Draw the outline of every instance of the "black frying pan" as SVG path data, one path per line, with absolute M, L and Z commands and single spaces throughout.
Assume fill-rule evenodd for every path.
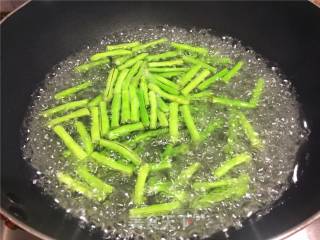
M 310 140 L 301 147 L 296 160 L 300 162 L 298 173 L 300 181 L 296 184 L 292 184 L 290 189 L 278 202 L 273 210 L 267 215 L 258 220 L 254 216 L 244 222 L 244 228 L 237 231 L 230 229 L 229 234 L 232 239 L 264 239 L 284 232 L 316 214 L 320 208 L 320 63 L 320 9 L 307 2 L 267 2 L 263 3 L 249 2 L 134 2 L 31 2 L 4 21 L 1 25 L 1 87 L 1 128 L 1 148 L 1 212 L 26 227 L 31 228 L 53 238 L 60 239 L 99 239 L 102 235 L 101 230 L 89 233 L 88 229 L 78 227 L 78 220 L 69 216 L 53 202 L 52 197 L 41 194 L 41 190 L 31 183 L 36 171 L 21 157 L 19 145 L 21 138 L 20 128 L 23 118 L 31 99 L 30 95 L 54 65 L 82 48 L 87 44 L 96 41 L 106 33 L 116 31 L 129 25 L 154 24 L 166 24 L 184 27 L 212 28 L 217 35 L 230 35 L 241 40 L 245 46 L 249 46 L 266 58 L 279 65 L 283 72 L 292 82 L 297 91 L 302 108 L 311 130 Z M 223 234 L 217 233 L 216 238 L 223 238 Z

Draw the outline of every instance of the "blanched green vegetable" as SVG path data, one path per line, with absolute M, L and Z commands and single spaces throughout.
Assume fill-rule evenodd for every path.
M 58 124 L 69 121 L 73 119 L 75 119 L 86 116 L 90 115 L 90 113 L 88 109 L 86 108 L 82 108 L 73 112 L 71 112 L 63 116 L 59 117 L 53 119 L 48 122 L 48 126 L 51 127 Z
M 136 123 L 130 124 L 120 126 L 119 128 L 116 128 L 110 131 L 108 135 L 108 138 L 112 140 L 118 138 L 122 136 L 125 136 L 135 131 L 145 130 L 144 129 L 144 125 L 140 122 Z
M 165 78 L 159 75 L 155 74 L 149 74 L 147 77 L 152 80 L 156 80 L 172 89 L 174 89 L 179 93 L 178 91 L 179 87 L 177 84 L 172 81 Z
M 128 145 L 133 146 L 141 142 L 148 140 L 152 138 L 155 138 L 159 136 L 162 136 L 168 133 L 168 128 L 160 128 L 162 129 L 152 130 L 146 131 L 136 135 L 132 139 L 128 140 Z
M 104 94 L 104 100 L 108 102 L 112 100 L 113 96 L 113 91 L 114 85 L 117 79 L 119 72 L 117 68 L 114 68 L 110 70 L 108 76 L 106 80 L 106 86 Z
M 213 103 L 224 105 L 230 107 L 236 107 L 240 108 L 249 109 L 255 108 L 255 107 L 252 103 L 236 99 L 231 99 L 224 97 L 218 97 L 212 96 L 214 97 L 211 97 L 210 101 Z
M 199 74 L 199 75 L 192 80 L 191 81 L 188 85 L 181 90 L 181 92 L 183 95 L 187 95 L 203 81 L 205 80 L 203 79 L 207 79 L 206 78 L 210 73 L 210 71 L 206 69 L 204 70 L 200 73 Z
M 137 92 L 139 102 L 139 106 L 140 114 L 141 121 L 145 127 L 148 127 L 150 123 L 149 116 L 147 111 L 145 102 L 144 95 L 143 91 L 140 88 Z
M 200 65 L 203 68 L 209 70 L 209 71 L 215 73 L 217 69 L 214 67 L 206 63 L 199 59 L 193 58 L 195 57 L 188 56 L 184 56 L 183 59 L 186 63 L 191 63 L 196 65 Z
M 193 46 L 188 44 L 180 43 L 178 43 L 172 42 L 171 45 L 173 47 L 180 50 L 186 50 L 184 51 L 194 52 L 202 55 L 206 55 L 208 54 L 208 50 L 206 48 Z
M 95 176 L 89 172 L 88 168 L 87 168 L 83 166 L 79 166 L 76 170 L 77 175 L 86 182 L 89 186 L 93 188 L 93 191 L 96 191 L 102 194 L 103 195 L 107 195 L 113 192 L 113 187 L 110 185 L 104 182 L 100 179 Z
M 133 52 L 138 52 L 146 49 L 149 48 L 153 47 L 160 44 L 164 43 L 168 41 L 166 38 L 162 38 L 157 40 L 156 40 L 145 43 L 140 45 L 133 48 L 132 49 Z
M 181 104 L 189 104 L 189 100 L 186 97 L 182 96 L 178 96 L 167 93 L 160 89 L 157 85 L 150 83 L 148 86 L 150 90 L 154 91 L 156 93 L 163 98 L 167 99 L 174 102 Z
M 177 179 L 174 184 L 177 185 L 183 185 L 181 186 L 188 184 L 190 179 L 195 173 L 196 172 L 200 169 L 201 165 L 200 163 L 196 162 L 189 166 L 181 172 L 177 178 Z
M 160 110 L 164 112 L 169 112 L 169 107 L 167 103 L 159 96 L 157 96 L 157 103 Z
M 135 86 L 131 85 L 129 88 L 130 102 L 130 118 L 131 122 L 138 122 L 140 118 L 139 109 L 139 99 L 137 93 L 137 88 Z
M 252 146 L 253 147 L 259 149 L 263 148 L 263 145 L 260 139 L 258 134 L 254 129 L 250 122 L 249 121 L 243 113 L 238 111 L 237 114 L 239 118 L 239 121 L 242 127 Z
M 99 191 L 94 191 L 87 185 L 79 181 L 74 179 L 69 175 L 65 173 L 61 172 L 58 172 L 56 175 L 59 182 L 64 184 L 72 191 L 78 192 L 79 193 L 92 200 L 103 201 L 106 197 L 106 195 Z
M 114 90 L 114 96 L 112 101 L 112 105 L 111 112 L 112 113 L 111 118 L 111 126 L 112 128 L 119 127 L 120 114 L 121 106 L 121 94 L 122 84 L 127 75 L 129 71 L 128 69 L 123 69 L 125 70 L 120 71 L 119 75 L 116 81 L 116 84 Z
M 169 104 L 169 126 L 170 138 L 173 143 L 177 142 L 179 139 L 179 120 L 178 116 L 179 110 L 179 106 L 177 103 L 173 102 Z
M 103 59 L 107 57 L 119 56 L 124 55 L 130 55 L 132 52 L 128 50 L 122 49 L 118 49 L 116 50 L 109 50 L 105 52 L 102 52 L 95 54 L 92 56 L 90 58 L 91 61 L 97 61 Z
M 237 74 L 244 64 L 244 62 L 243 61 L 239 61 L 233 68 L 229 70 L 229 72 L 225 74 L 222 78 L 222 80 L 226 83 L 227 83 Z
M 228 71 L 228 70 L 229 69 L 225 68 L 223 69 L 217 73 L 200 84 L 199 83 L 198 89 L 203 90 L 207 89 L 209 87 L 215 82 L 225 75 Z
M 249 176 L 246 174 L 241 174 L 239 177 L 235 178 L 225 178 L 212 182 L 196 182 L 192 184 L 192 188 L 198 191 L 206 191 L 210 190 L 214 188 L 226 187 L 233 186 L 240 184 L 244 182 L 249 182 Z
M 142 90 L 144 97 L 144 101 L 146 106 L 149 106 L 150 103 L 149 100 L 148 88 L 146 80 L 144 76 L 143 76 L 140 81 L 140 89 Z
M 91 70 L 91 69 L 96 67 L 105 65 L 111 61 L 107 58 L 105 59 L 104 59 L 97 61 L 87 63 L 80 65 L 76 67 L 75 67 L 74 71 L 79 73 L 83 73 L 88 71 Z
M 159 73 L 157 74 L 163 77 L 168 78 L 170 78 L 168 79 L 175 77 L 181 76 L 182 72 L 176 71 L 178 72 L 169 72 Z
M 220 118 L 218 118 L 216 119 L 208 124 L 208 125 L 201 133 L 201 141 L 204 141 L 208 139 L 212 133 L 223 126 L 224 122 L 224 120 Z
M 137 178 L 135 186 L 133 201 L 134 200 L 135 205 L 139 205 L 143 204 L 144 200 L 145 185 L 150 169 L 150 168 L 149 164 L 143 164 L 139 169 L 137 174 Z
M 153 216 L 165 215 L 177 210 L 180 208 L 181 208 L 181 203 L 178 201 L 173 201 L 173 202 L 158 204 L 150 205 L 145 207 L 137 208 L 133 208 L 129 210 L 129 217 L 134 218 L 144 217 Z
M 182 115 L 185 123 L 189 131 L 191 138 L 194 143 L 199 143 L 201 139 L 200 134 L 197 129 L 191 114 L 189 105 L 182 105 L 181 108 Z
M 182 59 L 177 59 L 175 60 L 164 61 L 158 62 L 150 62 L 148 63 L 148 67 L 165 67 L 169 66 L 182 65 L 184 63 Z
M 112 45 L 107 45 L 106 50 L 110 50 L 109 51 L 117 49 L 129 49 L 137 46 L 141 44 L 140 43 L 139 41 L 136 41 L 132 42 L 124 43 Z
M 73 153 L 76 158 L 80 160 L 84 160 L 86 159 L 88 155 L 87 154 L 78 143 L 75 142 L 75 141 L 70 135 L 61 125 L 58 125 L 54 127 L 53 130 L 59 137 L 64 143 L 69 150 Z
M 131 58 L 118 67 L 119 70 L 122 70 L 128 68 L 132 66 L 136 63 L 142 60 L 150 54 L 147 53 L 142 53 L 138 55 L 132 58 Z
M 99 108 L 97 107 L 93 107 L 90 109 L 91 113 L 91 138 L 93 143 L 95 143 L 99 141 L 100 137 L 100 117 Z
M 177 72 L 184 72 L 188 70 L 188 68 L 178 67 L 165 67 L 157 68 L 153 67 L 155 68 L 148 68 L 148 71 L 154 73 L 162 73 Z
M 264 89 L 265 85 L 265 81 L 261 78 L 259 78 L 256 84 L 254 89 L 252 91 L 251 100 L 250 98 L 250 103 L 255 106 L 258 106 L 259 102 L 260 99 Z
M 46 110 L 40 113 L 45 117 L 47 117 L 52 115 L 56 113 L 63 112 L 75 109 L 76 108 L 84 107 L 88 104 L 89 100 L 87 99 L 82 99 L 84 100 L 74 101 L 70 102 L 53 107 Z
M 156 94 L 152 91 L 149 92 L 150 106 L 150 129 L 156 129 L 157 127 L 157 103 Z
M 179 53 L 176 51 L 167 51 L 169 52 L 165 52 L 158 54 L 150 55 L 145 59 L 148 61 L 156 61 L 163 60 L 174 57 L 178 56 Z
M 140 157 L 132 150 L 126 146 L 118 142 L 101 139 L 99 142 L 99 143 L 101 146 L 111 150 L 118 153 L 136 165 L 140 165 L 142 161 Z
M 235 200 L 240 198 L 246 194 L 248 192 L 249 188 L 249 179 L 247 178 L 243 178 L 242 180 L 237 182 L 237 184 L 228 187 L 218 188 L 217 189 L 212 191 L 205 195 L 201 196 L 200 196 L 193 201 L 191 205 L 191 208 L 207 208 L 212 206 L 212 204 L 223 201 L 227 199 Z
M 57 100 L 65 98 L 70 96 L 80 91 L 82 91 L 92 86 L 92 82 L 91 81 L 87 81 L 85 82 L 75 86 L 61 91 L 55 94 L 54 97 Z
M 157 115 L 159 123 L 160 126 L 163 127 L 167 127 L 169 125 L 167 117 L 165 113 L 160 110 L 157 110 Z
M 195 76 L 200 70 L 201 69 L 201 65 L 199 64 L 192 66 L 189 71 L 184 74 L 178 81 L 178 84 L 182 87 L 183 87 L 192 80 Z
M 93 150 L 93 146 L 90 135 L 87 130 L 85 125 L 80 121 L 76 121 L 75 123 L 75 127 L 77 131 L 80 136 L 80 138 L 82 142 L 87 153 L 90 154 Z
M 100 129 L 101 135 L 102 137 L 107 135 L 110 129 L 110 124 L 108 115 L 107 110 L 107 106 L 106 102 L 102 101 L 99 105 L 100 115 Z
M 129 122 L 131 114 L 130 105 L 130 97 L 129 90 L 127 89 L 123 89 L 121 94 L 122 98 L 121 103 L 122 101 L 121 114 L 121 124 L 125 124 L 125 123 Z
M 101 154 L 97 152 L 93 152 L 91 155 L 92 159 L 99 164 L 107 167 L 114 170 L 119 171 L 130 176 L 132 175 L 134 170 L 134 166 L 126 164 L 121 163 L 114 160 L 107 156 Z
M 101 94 L 98 95 L 89 102 L 88 105 L 89 108 L 98 106 L 101 101 L 103 101 L 103 98 Z
M 248 153 L 243 153 L 238 155 L 237 155 L 234 157 L 225 161 L 217 168 L 212 172 L 215 177 L 219 178 L 223 176 L 229 172 L 230 170 L 239 165 L 251 161 L 251 155 Z

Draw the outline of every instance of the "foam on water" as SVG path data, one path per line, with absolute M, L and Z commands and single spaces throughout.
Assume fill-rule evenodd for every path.
M 289 186 L 289 179 L 292 175 L 295 162 L 295 155 L 302 141 L 306 139 L 307 133 L 302 124 L 299 115 L 299 107 L 289 81 L 285 79 L 278 73 L 278 69 L 269 64 L 250 49 L 244 47 L 237 41 L 230 37 L 215 37 L 207 30 L 187 30 L 175 27 L 159 26 L 130 29 L 110 35 L 105 36 L 98 44 L 90 46 L 61 62 L 49 73 L 41 86 L 34 94 L 32 104 L 23 127 L 25 139 L 23 146 L 24 156 L 39 171 L 40 179 L 33 181 L 44 189 L 44 193 L 54 196 L 56 203 L 65 208 L 67 213 L 79 217 L 86 227 L 89 223 L 92 229 L 99 227 L 103 229 L 106 236 L 115 236 L 126 238 L 133 236 L 141 236 L 147 239 L 170 239 L 177 238 L 182 239 L 197 235 L 203 237 L 232 226 L 241 228 L 241 221 L 259 210 L 264 209 L 260 214 L 264 214 Z M 90 167 L 97 175 L 117 189 L 104 203 L 93 202 L 80 195 L 69 191 L 57 183 L 55 173 L 60 170 L 68 171 L 73 165 L 62 157 L 63 145 L 51 131 L 44 127 L 46 120 L 39 116 L 39 112 L 57 103 L 53 98 L 54 93 L 84 80 L 90 79 L 94 81 L 96 87 L 89 91 L 84 92 L 67 100 L 94 97 L 105 85 L 106 73 L 108 68 L 95 70 L 83 75 L 76 74 L 72 71 L 75 66 L 86 61 L 89 55 L 104 49 L 106 44 L 138 40 L 145 41 L 166 37 L 170 40 L 189 43 L 206 47 L 210 50 L 211 54 L 219 54 L 229 56 L 235 61 L 242 59 L 246 62 L 246 66 L 240 75 L 236 77 L 227 85 L 217 84 L 212 87 L 212 91 L 218 95 L 223 95 L 246 100 L 250 98 L 250 93 L 257 79 L 262 76 L 266 82 L 265 90 L 259 108 L 245 112 L 263 141 L 265 148 L 260 152 L 254 152 L 252 164 L 242 166 L 232 173 L 236 175 L 242 172 L 247 172 L 251 176 L 250 191 L 246 196 L 237 201 L 224 201 L 213 206 L 209 209 L 194 212 L 187 209 L 179 215 L 147 218 L 143 220 L 135 221 L 127 219 L 128 210 L 134 206 L 131 200 L 134 178 L 127 178 L 117 173 L 100 168 L 93 164 Z M 228 128 L 224 128 L 216 133 L 198 149 L 176 160 L 175 170 L 170 173 L 173 178 L 187 165 L 195 161 L 201 162 L 203 168 L 196 176 L 196 180 L 213 180 L 211 173 L 208 169 L 212 169 L 225 159 L 222 148 L 226 142 L 225 134 Z M 199 128 L 202 129 L 218 115 L 226 116 L 224 108 L 211 104 L 204 104 L 199 107 L 196 103 L 192 107 Z M 153 150 L 164 144 L 163 140 L 154 140 L 141 155 L 144 160 L 158 159 L 158 152 Z M 72 126 L 67 126 L 68 131 L 73 132 Z M 242 148 L 247 149 L 246 143 Z

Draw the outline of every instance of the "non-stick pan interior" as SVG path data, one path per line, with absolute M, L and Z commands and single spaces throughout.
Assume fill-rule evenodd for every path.
M 260 239 L 276 235 L 301 222 L 320 209 L 320 187 L 318 173 L 320 169 L 320 113 L 319 109 L 320 97 L 319 65 L 320 53 L 320 28 L 316 24 L 320 19 L 320 10 L 308 2 L 282 3 L 258 3 L 248 2 L 242 3 L 232 2 L 228 3 L 212 2 L 134 2 L 31 2 L 4 22 L 1 27 L 2 34 L 1 45 L 2 54 L 1 65 L 2 82 L 1 94 L 2 113 L 1 154 L 1 206 L 5 212 L 13 215 L 33 228 L 57 239 L 96 239 L 102 236 L 99 230 L 89 232 L 85 227 L 80 228 L 78 220 L 66 215 L 64 210 L 58 207 L 50 196 L 42 195 L 40 189 L 30 182 L 36 174 L 27 162 L 22 159 L 20 150 L 21 126 L 24 115 L 31 100 L 30 96 L 53 66 L 71 54 L 81 49 L 87 44 L 97 40 L 106 33 L 113 32 L 125 27 L 147 24 L 159 25 L 166 24 L 188 28 L 211 28 L 216 35 L 229 35 L 241 40 L 243 45 L 251 47 L 274 64 L 277 64 L 296 89 L 303 114 L 307 120 L 311 133 L 309 141 L 302 145 L 301 149 L 297 155 L 299 180 L 283 197 L 271 212 L 257 221 L 254 216 L 244 222 L 244 228 L 239 231 L 230 230 L 230 238 L 241 239 Z M 218 233 L 216 238 L 223 238 L 224 234 Z

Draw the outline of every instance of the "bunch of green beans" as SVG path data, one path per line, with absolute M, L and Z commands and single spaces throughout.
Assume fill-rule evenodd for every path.
M 238 140 L 234 129 L 241 126 L 253 149 L 263 149 L 262 141 L 250 121 L 243 112 L 257 108 L 264 89 L 265 83 L 263 79 L 258 79 L 249 100 L 233 99 L 226 96 L 216 96 L 209 89 L 217 82 L 230 84 L 233 77 L 241 75 L 241 70 L 246 67 L 245 62 L 241 60 L 231 67 L 234 61 L 225 56 L 212 55 L 206 48 L 192 44 L 171 42 L 166 37 L 143 43 L 137 41 L 105 46 L 107 50 L 92 55 L 87 62 L 75 67 L 74 71 L 85 76 L 87 72 L 98 67 L 107 69 L 105 86 L 93 99 L 81 98 L 81 93 L 95 87 L 95 81 L 88 80 L 58 92 L 53 96 L 55 100 L 68 99 L 74 100 L 43 110 L 41 116 L 48 119 L 47 126 L 58 136 L 65 146 L 63 155 L 73 162 L 74 172 L 57 172 L 57 180 L 68 188 L 94 201 L 103 201 L 116 189 L 90 171 L 87 165 L 92 163 L 102 168 L 118 172 L 126 177 L 135 179 L 135 186 L 132 192 L 132 200 L 136 206 L 129 211 L 129 217 L 145 217 L 167 214 L 177 211 L 186 205 L 193 208 L 209 207 L 214 203 L 227 199 L 236 199 L 244 195 L 249 189 L 249 175 L 243 174 L 236 178 L 230 178 L 229 174 L 240 165 L 251 163 L 251 151 L 239 153 L 234 152 L 234 146 Z M 161 172 L 171 170 L 178 156 L 188 153 L 211 136 L 217 129 L 228 127 L 227 143 L 224 149 L 228 159 L 212 169 L 212 174 L 218 180 L 211 182 L 192 182 L 192 178 L 202 169 L 200 163 L 196 162 L 183 169 L 176 178 L 163 181 L 151 181 Z M 204 101 L 225 106 L 230 112 L 229 119 L 216 119 L 207 125 L 206 129 L 200 129 L 190 104 L 200 104 Z M 159 159 L 144 159 L 139 156 L 144 144 L 157 137 L 167 138 L 168 143 L 164 148 Z M 172 201 L 159 203 L 152 205 L 146 205 L 147 199 L 149 193 L 167 195 Z M 184 127 L 189 135 L 189 142 L 182 143 L 181 131 Z M 195 197 L 186 190 L 187 185 L 200 194 Z M 166 45 L 170 50 L 160 52 L 156 49 L 161 45 Z M 75 132 L 68 132 L 68 129 L 75 129 Z

